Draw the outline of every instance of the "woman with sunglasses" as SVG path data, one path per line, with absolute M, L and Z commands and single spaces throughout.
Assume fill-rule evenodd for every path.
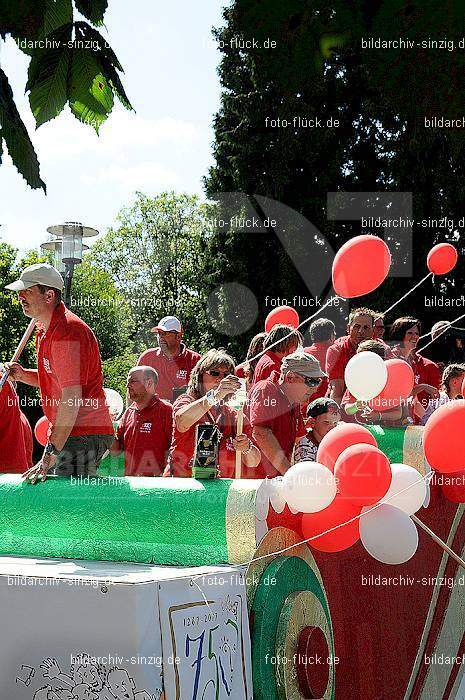
M 211 424 L 218 426 L 221 436 L 219 446 L 219 475 L 224 478 L 233 478 L 235 473 L 235 456 L 237 451 L 242 453 L 243 470 L 242 477 L 254 478 L 254 469 L 260 462 L 261 454 L 249 437 L 250 430 L 248 421 L 244 420 L 244 429 L 242 435 L 237 435 L 237 412 L 226 404 L 241 387 L 240 379 L 234 375 L 235 367 L 233 359 L 224 351 L 212 349 L 202 356 L 191 372 L 187 392 L 178 398 L 173 407 L 173 434 L 169 460 L 165 475 L 180 477 L 190 477 L 192 473 L 192 465 L 195 448 L 196 425 Z

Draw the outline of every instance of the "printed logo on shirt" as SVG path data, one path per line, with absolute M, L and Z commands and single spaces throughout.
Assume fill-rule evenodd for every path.
M 187 380 L 187 370 L 183 369 L 179 369 L 177 372 L 176 377 L 176 379 L 185 380 Z
M 141 433 L 150 433 L 151 431 L 152 426 L 152 422 L 146 422 L 141 425 L 140 430 Z
M 43 360 L 43 364 L 44 368 L 47 373 L 52 373 L 52 371 L 50 365 L 50 361 L 46 358 L 44 356 Z

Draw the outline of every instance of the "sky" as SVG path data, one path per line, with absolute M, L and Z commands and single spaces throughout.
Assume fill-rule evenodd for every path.
M 129 3 L 124 0 L 110 0 L 102 33 L 114 50 L 125 71 L 122 80 L 135 112 L 127 112 L 116 100 L 114 109 L 98 136 L 92 128 L 82 124 L 72 116 L 68 108 L 60 116 L 36 130 L 25 91 L 28 59 L 11 40 L 0 43 L 0 63 L 9 78 L 17 105 L 36 149 L 41 165 L 41 176 L 47 186 L 47 196 L 40 190 L 30 190 L 7 156 L 0 168 L 0 240 L 6 241 L 23 251 L 38 246 L 49 238 L 46 227 L 66 221 L 78 221 L 103 233 L 115 223 L 118 211 L 133 201 L 136 189 L 152 195 L 165 190 L 202 194 L 202 179 L 212 162 L 213 116 L 219 106 L 220 90 L 217 68 L 220 56 L 211 33 L 212 27 L 222 24 L 221 12 L 228 0 L 202 0 L 196 4 L 188 0 L 172 0 L 169 4 L 158 0 L 139 0 Z

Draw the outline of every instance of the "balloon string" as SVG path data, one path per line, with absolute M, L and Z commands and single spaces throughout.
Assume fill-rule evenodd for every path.
M 465 317 L 465 313 L 450 322 L 450 325 L 446 326 L 440 331 L 437 334 L 433 339 L 421 348 L 416 350 L 418 354 L 438 339 L 441 335 L 449 330 L 452 325 L 453 324 L 458 321 Z M 425 336 L 430 334 L 429 333 L 420 337 L 423 337 L 421 338 L 427 337 Z
M 430 277 L 434 274 L 430 272 L 411 289 L 386 310 L 383 312 L 383 316 L 385 315 L 393 309 L 400 303 L 424 282 Z
M 248 362 L 253 362 L 261 357 L 272 348 L 281 343 L 288 338 L 292 336 L 295 331 L 300 329 L 303 326 L 321 313 L 328 306 L 334 303 L 334 300 L 343 298 L 336 295 L 328 300 L 324 305 L 313 314 L 304 320 L 292 331 L 289 334 L 273 343 L 253 357 L 246 360 Z

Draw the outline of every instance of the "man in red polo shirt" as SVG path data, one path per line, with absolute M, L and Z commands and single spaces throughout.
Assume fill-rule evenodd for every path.
M 285 473 L 291 464 L 292 455 L 296 439 L 306 434 L 301 413 L 300 404 L 308 401 L 315 392 L 321 381 L 327 375 L 321 370 L 318 359 L 300 350 L 285 357 L 282 362 L 280 373 L 275 372 L 267 379 L 257 383 L 252 389 L 249 400 L 250 421 L 252 428 L 252 437 L 262 453 L 261 463 L 256 469 L 256 478 L 273 477 Z
M 186 347 L 182 340 L 182 328 L 181 323 L 175 316 L 168 316 L 161 319 L 156 327 L 151 330 L 157 333 L 159 348 L 150 348 L 143 352 L 139 358 L 137 364 L 152 367 L 157 371 L 158 379 L 157 392 L 160 398 L 167 400 L 173 403 L 176 398 L 184 392 L 189 381 L 191 371 L 201 357 L 198 353 Z
M 275 371 L 280 372 L 282 359 L 286 356 L 296 351 L 302 339 L 299 332 L 289 326 L 282 324 L 277 324 L 268 333 L 264 339 L 262 348 L 266 351 L 259 360 L 255 368 L 253 379 L 253 385 L 260 381 L 266 379 Z
M 369 309 L 363 307 L 354 309 L 350 312 L 347 330 L 348 335 L 342 337 L 338 339 L 328 348 L 326 358 L 326 369 L 328 376 L 330 391 L 329 396 L 340 405 L 346 388 L 344 377 L 345 369 L 349 361 L 356 353 L 358 346 L 362 341 L 373 338 L 373 326 L 375 318 L 377 314 Z
M 336 332 L 334 323 L 330 319 L 324 318 L 319 318 L 312 322 L 309 328 L 310 337 L 312 342 L 311 346 L 305 348 L 305 352 L 314 356 L 319 362 L 322 370 L 326 372 L 326 357 L 328 349 L 335 341 L 336 337 Z M 328 379 L 324 378 L 314 395 L 312 397 L 312 401 L 318 398 L 326 396 L 328 385 Z
M 113 442 L 113 429 L 105 399 L 100 355 L 98 343 L 91 329 L 73 313 L 67 309 L 61 299 L 61 293 L 64 283 L 60 273 L 49 264 L 37 264 L 27 267 L 22 273 L 19 280 L 7 286 L 9 290 L 17 291 L 24 314 L 38 321 L 38 333 L 36 337 L 38 369 L 24 369 L 18 362 L 9 365 L 14 379 L 39 388 L 43 411 L 51 425 L 46 446 L 41 460 L 23 475 L 34 484 L 39 479 L 44 480 L 51 469 L 55 475 L 72 477 L 94 475 L 102 457 Z
M 126 476 L 161 476 L 165 467 L 171 442 L 172 426 L 172 407 L 170 403 L 160 398 L 156 391 L 158 380 L 157 372 L 150 366 L 136 366 L 129 371 L 127 382 L 127 389 L 129 397 L 133 403 L 125 411 L 119 423 L 115 441 L 111 449 L 112 454 L 116 455 L 124 451 Z

